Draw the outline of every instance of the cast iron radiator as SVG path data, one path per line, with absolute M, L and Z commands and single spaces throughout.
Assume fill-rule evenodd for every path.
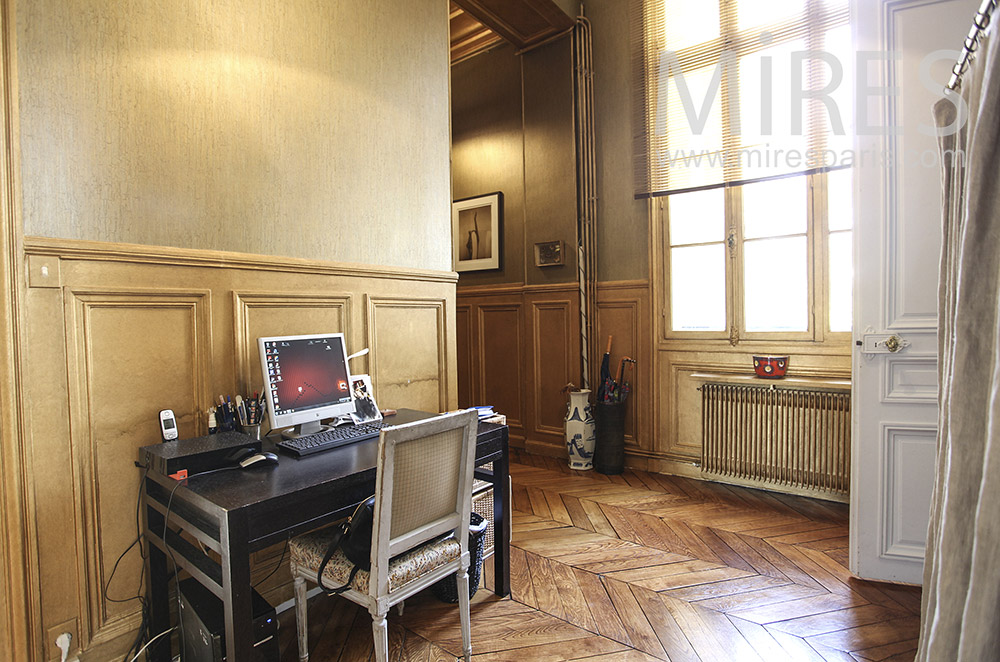
M 849 489 L 851 421 L 849 391 L 827 391 L 717 383 L 707 383 L 702 386 L 702 471 L 710 476 L 733 479 L 743 484 L 792 488 L 796 492 L 846 498 Z

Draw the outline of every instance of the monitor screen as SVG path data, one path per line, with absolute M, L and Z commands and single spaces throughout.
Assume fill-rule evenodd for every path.
M 259 338 L 258 343 L 271 426 L 276 429 L 288 426 L 296 426 L 295 434 L 308 434 L 320 430 L 319 420 L 350 414 L 355 409 L 347 361 L 346 344 L 342 333 Z

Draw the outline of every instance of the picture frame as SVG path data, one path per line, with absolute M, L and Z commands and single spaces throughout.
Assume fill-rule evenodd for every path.
M 368 374 L 351 375 L 351 385 L 355 399 L 355 412 L 349 414 L 354 423 L 358 424 L 383 419 L 382 415 L 375 401 L 371 379 Z
M 452 215 L 453 235 L 453 262 L 455 271 L 459 272 L 501 269 L 502 263 L 503 202 L 503 193 L 498 191 L 488 194 L 453 201 Z
M 534 243 L 534 250 L 535 266 L 540 267 L 562 266 L 565 262 L 563 243 L 561 240 L 554 241 Z

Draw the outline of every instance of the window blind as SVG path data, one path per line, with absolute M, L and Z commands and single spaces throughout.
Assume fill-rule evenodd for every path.
M 849 27 L 849 1 L 843 0 L 634 0 L 633 43 L 635 78 L 635 150 L 636 198 L 791 175 L 848 165 L 853 93 L 853 57 Z

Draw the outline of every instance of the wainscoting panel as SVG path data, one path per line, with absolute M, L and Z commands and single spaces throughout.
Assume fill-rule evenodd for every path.
M 367 296 L 367 329 L 371 377 L 379 406 L 383 408 L 410 408 L 436 412 L 448 411 L 449 406 L 449 390 L 447 381 L 446 314 L 446 299 L 390 298 Z
M 623 380 L 631 384 L 631 392 L 627 401 L 625 423 L 625 441 L 627 451 L 647 453 L 653 450 L 653 437 L 651 433 L 652 381 L 652 322 L 650 318 L 648 287 L 644 281 L 638 282 L 600 283 L 598 289 L 597 315 L 598 345 L 604 350 L 607 346 L 607 338 L 612 336 L 611 368 L 616 377 L 623 358 L 628 357 L 636 360 L 636 364 L 626 365 Z M 599 366 L 593 368 L 596 375 Z
M 529 448 L 533 452 L 565 458 L 563 427 L 567 398 L 560 390 L 568 382 L 581 386 L 579 298 L 576 283 L 538 286 L 508 285 L 458 288 L 457 303 L 460 318 L 468 309 L 470 346 L 466 351 L 459 340 L 458 379 L 462 404 L 490 404 L 508 417 L 512 444 Z M 627 463 L 644 462 L 640 455 L 651 449 L 652 359 L 648 285 L 644 280 L 599 284 L 597 332 L 605 339 L 610 333 L 616 337 L 613 353 L 616 363 L 625 354 L 638 360 L 638 366 L 628 374 L 633 387 L 626 425 Z
M 473 374 L 473 369 L 478 367 L 478 363 L 473 361 L 472 353 L 474 345 L 472 305 L 460 304 L 456 306 L 456 343 L 458 379 L 457 383 L 458 391 L 458 406 L 463 408 L 475 405 L 478 400 L 474 393 L 474 385 L 477 381 L 477 375 Z
M 133 465 L 138 440 L 147 445 L 160 441 L 154 422 L 136 402 L 150 402 L 175 411 L 181 436 L 192 436 L 198 428 L 197 419 L 201 403 L 206 401 L 211 350 L 210 292 L 115 290 L 90 291 L 69 289 L 65 294 L 67 327 L 70 355 L 68 365 L 71 431 L 70 448 L 75 459 L 74 484 L 78 486 L 76 509 L 80 519 L 74 529 L 79 549 L 85 550 L 83 571 L 84 641 L 101 642 L 129 632 L 139 624 L 135 602 L 109 602 L 104 590 L 118 554 L 135 539 L 135 520 L 122 505 L 136 503 L 138 480 L 121 480 L 137 473 Z M 141 566 L 136 556 L 117 570 L 116 587 L 139 585 Z
M 140 592 L 141 560 L 136 547 L 124 556 L 108 586 L 115 562 L 135 537 L 135 507 L 141 471 L 134 466 L 139 447 L 160 442 L 156 412 L 169 407 L 177 414 L 182 439 L 206 433 L 206 411 L 217 396 L 260 388 L 256 338 L 261 335 L 345 331 L 352 352 L 369 345 L 372 354 L 352 361 L 354 372 L 371 372 L 379 405 L 441 411 L 457 407 L 454 273 L 371 267 L 148 246 L 27 238 L 25 260 L 43 261 L 59 283 L 28 284 L 25 305 L 26 350 L 31 364 L 24 387 L 31 409 L 25 436 L 33 457 L 30 476 L 36 532 L 37 574 L 33 578 L 40 601 L 40 632 L 71 630 L 85 660 L 121 659 L 134 637 L 140 618 L 138 601 L 119 602 Z M 260 588 L 274 605 L 292 597 L 287 572 L 276 572 Z M 280 546 L 254 554 L 253 578 L 262 580 L 280 562 Z
M 508 425 L 525 430 L 524 373 L 525 351 L 524 347 L 523 314 L 524 306 L 520 303 L 491 303 L 477 306 L 477 347 L 472 356 L 479 364 L 477 391 L 480 401 L 472 404 L 492 405 L 496 411 L 507 415 Z
M 352 298 L 350 294 L 317 295 L 308 293 L 266 293 L 233 291 L 233 296 L 235 372 L 243 394 L 263 390 L 263 380 L 256 338 L 273 336 L 301 334 L 303 329 L 313 329 L 316 333 L 335 332 L 345 333 L 349 354 L 361 348 L 354 346 L 351 319 Z
M 572 292 L 558 293 L 528 291 L 526 295 L 528 314 L 528 322 L 531 332 L 530 378 L 527 384 L 528 397 L 531 403 L 532 441 L 544 443 L 558 450 L 560 454 L 565 452 L 563 430 L 567 396 L 560 391 L 569 382 L 580 383 L 579 303 Z

